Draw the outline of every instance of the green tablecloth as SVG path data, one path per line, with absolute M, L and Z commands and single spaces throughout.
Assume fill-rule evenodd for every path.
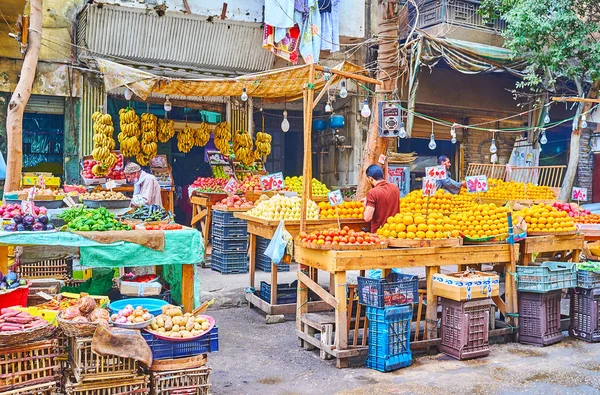
M 80 247 L 80 265 L 91 267 L 126 267 L 164 265 L 163 276 L 170 284 L 173 297 L 179 302 L 181 297 L 181 264 L 200 264 L 204 259 L 204 245 L 200 232 L 194 229 L 177 230 L 165 231 L 165 251 L 159 251 L 129 242 L 120 242 L 109 244 L 104 244 L 93 241 L 79 235 L 68 232 L 10 232 L 0 231 L 0 245 L 36 245 Z M 194 286 L 195 306 L 199 305 L 199 279 L 195 271 Z

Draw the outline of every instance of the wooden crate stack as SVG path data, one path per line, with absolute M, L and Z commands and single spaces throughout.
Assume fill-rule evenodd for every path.
M 206 364 L 207 358 L 206 354 L 194 356 L 174 359 L 160 360 L 154 361 L 149 370 L 151 391 L 151 395 L 177 395 L 181 394 L 192 395 L 208 395 L 210 386 L 209 377 L 211 370 Z
M 26 394 L 45 395 L 51 395 L 56 387 L 59 373 L 59 367 L 57 359 L 57 340 L 46 340 L 31 343 L 0 348 L 0 395 Z

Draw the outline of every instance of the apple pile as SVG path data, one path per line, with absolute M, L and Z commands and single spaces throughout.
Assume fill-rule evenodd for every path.
M 253 191 L 258 192 L 262 191 L 260 179 L 261 178 L 257 175 L 253 175 L 251 176 L 246 176 L 239 184 L 238 189 L 242 192 L 244 193 L 248 191 Z
M 345 225 L 341 230 L 333 228 L 327 230 L 310 232 L 312 233 L 301 232 L 299 237 L 302 242 L 310 243 L 314 243 L 318 245 L 330 245 L 334 248 L 343 245 L 376 245 L 381 243 L 381 241 L 377 235 L 366 232 L 356 232 Z
M 245 197 L 236 195 L 230 195 L 214 205 L 215 208 L 251 208 L 254 206 L 253 202 L 247 200 Z
M 227 179 L 207 177 L 199 177 L 193 182 L 192 187 L 200 192 L 211 193 L 224 193 L 223 189 L 229 180 Z
M 574 203 L 567 203 L 555 202 L 552 206 L 557 209 L 557 210 L 567 212 L 569 216 L 573 218 L 580 217 L 584 217 L 590 215 L 591 213 L 590 211 L 582 208 Z
M 17 216 L 24 216 L 25 214 L 22 209 L 20 204 L 2 204 L 0 207 L 0 216 L 4 219 L 11 219 Z M 47 209 L 44 207 L 39 207 L 35 206 L 33 216 L 36 217 L 39 215 L 43 215 L 47 214 Z
M 117 161 L 113 167 L 108 171 L 107 178 L 115 180 L 124 180 L 125 178 L 123 160 L 123 156 L 120 154 L 116 154 L 117 158 Z

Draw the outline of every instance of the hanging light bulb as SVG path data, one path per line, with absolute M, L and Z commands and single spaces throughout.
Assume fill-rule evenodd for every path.
M 287 110 L 284 110 L 283 115 L 283 120 L 281 124 L 281 128 L 284 133 L 289 131 L 290 125 L 286 115 L 288 115 Z
M 169 99 L 168 95 L 167 94 L 163 107 L 166 112 L 168 112 L 172 110 L 172 105 Z
M 362 106 L 361 113 L 362 117 L 366 118 L 370 117 L 371 113 L 371 111 L 368 104 L 368 99 L 365 99 Z
M 132 97 L 133 96 L 133 92 L 128 88 L 125 88 L 124 95 L 125 99 L 129 101 Z
M 490 149 L 490 153 L 495 154 L 497 152 L 497 148 L 495 142 L 495 138 L 492 138 L 491 143 Z
M 400 124 L 399 137 L 402 138 L 406 138 L 408 136 L 407 131 L 406 131 L 404 122 L 401 122 Z
M 542 131 L 540 135 L 539 142 L 541 144 L 546 144 L 548 142 L 545 129 L 542 129 Z
M 551 122 L 551 120 L 549 116 L 549 109 L 547 109 L 544 119 L 544 124 L 547 124 Z
M 583 129 L 588 127 L 587 120 L 587 114 L 585 113 L 581 115 L 581 120 L 580 127 Z
M 456 136 L 452 136 L 451 141 L 452 144 L 456 144 L 457 142 Z
M 341 82 L 341 88 L 339 92 L 339 95 L 342 99 L 347 97 L 348 95 L 348 93 L 346 87 L 346 82 L 345 80 Z
M 452 144 L 456 144 L 457 141 L 456 136 L 456 127 L 459 125 L 455 123 L 452 124 L 450 131 L 451 136 L 451 140 Z
M 241 97 L 240 97 L 243 102 L 244 100 L 244 102 L 248 100 L 247 88 L 243 88 L 242 92 Z
M 328 101 L 325 107 L 325 112 L 329 113 L 333 112 L 333 108 L 330 101 Z
M 437 146 L 435 140 L 433 132 L 430 137 L 430 141 L 428 145 L 429 149 L 431 150 L 435 150 Z

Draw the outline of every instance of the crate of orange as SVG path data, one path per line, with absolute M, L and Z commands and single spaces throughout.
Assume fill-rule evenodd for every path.
M 453 219 L 440 213 L 433 212 L 428 215 L 417 214 L 413 213 L 400 213 L 388 218 L 385 224 L 377 231 L 377 235 L 387 239 L 390 247 L 406 248 L 413 247 L 449 247 L 461 245 L 461 240 L 459 232 L 455 227 Z
M 387 242 L 376 235 L 366 232 L 359 232 L 352 230 L 345 225 L 342 229 L 335 228 L 308 233 L 306 232 L 301 232 L 297 241 L 299 245 L 307 248 L 325 250 L 364 250 L 381 249 L 387 247 Z

